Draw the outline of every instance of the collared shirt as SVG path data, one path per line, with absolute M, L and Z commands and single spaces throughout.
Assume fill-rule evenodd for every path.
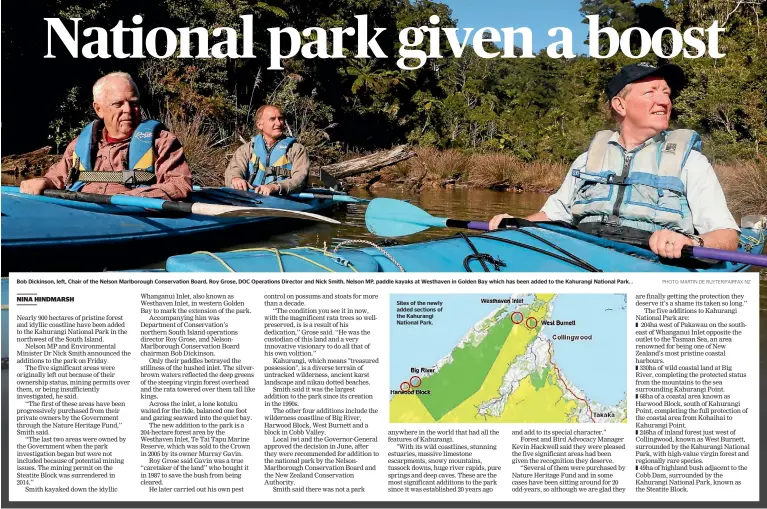
M 286 179 L 276 181 L 280 188 L 280 194 L 287 194 L 299 190 L 304 187 L 309 173 L 310 161 L 304 146 L 295 141 L 288 150 L 286 155 L 291 164 L 291 176 Z M 225 173 L 225 185 L 231 188 L 231 183 L 234 178 L 241 178 L 247 181 L 249 177 L 248 164 L 251 158 L 252 150 L 252 141 L 244 144 L 237 149 L 229 163 Z
M 120 194 L 175 200 L 183 200 L 192 190 L 192 176 L 181 145 L 177 138 L 167 130 L 161 130 L 154 142 L 156 155 L 155 168 L 156 184 L 146 187 L 129 188 L 119 183 L 88 183 L 80 190 L 84 192 L 111 195 Z M 107 140 L 106 129 L 102 129 L 98 144 L 93 170 L 120 172 L 127 167 L 127 161 L 130 138 L 111 142 Z M 72 158 L 77 137 L 66 147 L 63 157 L 49 169 L 45 175 L 58 189 L 63 189 L 67 184 L 67 180 L 72 163 Z
M 705 156 L 696 150 L 691 150 L 679 176 L 685 187 L 685 192 L 692 215 L 694 228 L 700 235 L 721 229 L 739 229 L 727 206 L 723 191 L 711 164 Z M 558 191 L 549 197 L 541 210 L 553 221 L 573 222 L 571 207 L 580 183 L 577 177 L 572 176 L 572 171 L 585 169 L 588 152 L 580 155 L 571 166 L 567 176 Z M 661 142 L 663 137 L 661 133 L 628 152 L 638 151 L 652 141 Z M 615 133 L 608 143 L 618 143 L 619 134 Z

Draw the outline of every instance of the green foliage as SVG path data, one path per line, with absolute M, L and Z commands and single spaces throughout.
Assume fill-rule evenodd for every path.
M 689 84 L 674 103 L 680 125 L 697 129 L 708 138 L 706 150 L 710 158 L 727 160 L 754 157 L 764 153 L 764 144 L 767 140 L 767 63 L 763 57 L 767 44 L 767 32 L 759 28 L 759 20 L 764 14 L 749 4 L 743 3 L 734 4 L 719 0 L 712 0 L 708 2 L 688 2 L 689 11 L 684 10 L 681 2 L 672 2 L 668 9 L 669 16 L 681 23 L 683 28 L 697 24 L 708 26 L 715 20 L 727 29 L 719 41 L 720 51 L 726 53 L 726 57 L 718 60 L 703 58 L 694 60 L 678 58 L 676 63 L 684 68 Z
M 332 142 L 328 131 L 334 127 L 332 108 L 320 101 L 315 91 L 307 95 L 303 95 L 298 92 L 298 86 L 302 79 L 299 75 L 287 74 L 268 99 L 269 103 L 279 105 L 286 115 L 289 134 L 295 137 L 308 148 L 310 156 L 318 164 L 323 164 L 334 161 L 340 154 L 339 144 Z
M 634 24 L 636 17 L 636 8 L 633 0 L 582 0 L 580 11 L 584 16 L 595 15 L 599 15 L 600 27 L 608 26 L 620 32 L 629 28 Z
M 62 153 L 64 149 L 72 140 L 78 136 L 81 131 L 94 117 L 83 105 L 90 105 L 89 94 L 85 92 L 79 87 L 73 87 L 68 90 L 64 101 L 56 108 L 57 112 L 57 116 L 49 123 L 49 132 L 48 139 L 52 140 L 57 153 Z
M 219 60 L 179 58 L 114 61 L 137 76 L 148 112 L 164 110 L 181 118 L 205 117 L 227 139 L 248 138 L 254 131 L 252 115 L 259 105 L 273 101 L 284 106 L 292 132 L 325 162 L 339 157 L 341 146 L 351 150 L 369 150 L 407 141 L 414 145 L 485 152 L 495 151 L 527 161 L 569 162 L 584 150 L 595 132 L 611 125 L 604 89 L 611 76 L 633 60 L 621 55 L 604 61 L 580 56 L 570 60 L 549 58 L 542 52 L 534 58 L 479 58 L 469 46 L 460 58 L 453 57 L 443 36 L 439 50 L 443 58 L 430 60 L 418 70 L 404 71 L 395 65 L 400 44 L 397 34 L 406 27 L 430 26 L 429 17 L 438 14 L 442 28 L 457 26 L 448 5 L 429 0 L 334 0 L 326 3 L 303 0 L 171 0 L 159 3 L 135 0 L 128 5 L 114 0 L 80 0 L 76 3 L 60 0 L 28 5 L 44 12 L 29 17 L 81 16 L 85 25 L 111 26 L 140 12 L 145 18 L 143 26 L 202 26 L 211 34 L 219 26 L 239 27 L 242 14 L 254 16 L 253 51 L 257 58 Z M 675 100 L 674 126 L 696 128 L 704 137 L 706 154 L 714 160 L 754 157 L 764 153 L 767 142 L 767 33 L 764 3 L 723 0 L 658 0 L 637 4 L 631 0 L 581 0 L 580 13 L 599 16 L 600 24 L 621 31 L 636 25 L 651 31 L 670 25 L 682 31 L 693 26 L 708 27 L 715 20 L 727 29 L 720 37 L 720 51 L 727 53 L 725 58 L 674 59 L 684 68 L 690 84 Z M 390 59 L 356 59 L 356 37 L 345 38 L 346 59 L 293 58 L 283 62 L 284 71 L 268 71 L 269 26 L 330 27 L 356 26 L 355 14 L 367 14 L 370 26 L 387 29 L 377 40 Z M 60 150 L 92 116 L 87 87 L 95 77 L 116 68 L 101 68 L 105 63 L 78 59 L 75 71 L 54 73 L 63 81 L 48 100 L 60 105 L 32 111 L 50 127 L 50 138 Z M 12 51 L 4 54 L 4 66 L 27 35 L 10 24 L 2 39 Z M 428 37 L 421 48 L 430 50 Z

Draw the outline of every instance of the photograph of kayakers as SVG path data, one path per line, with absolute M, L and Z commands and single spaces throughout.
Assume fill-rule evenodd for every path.
M 2 207 L 2 273 L 36 271 L 170 271 L 643 272 L 754 272 L 763 266 L 767 207 L 767 110 L 765 5 L 727 0 L 652 2 L 629 0 L 543 0 L 528 3 L 499 0 L 342 0 L 338 2 L 170 2 L 69 0 L 15 3 L 3 22 L 3 65 L 6 75 L 25 78 L 3 80 Z
M 728 208 L 723 191 L 711 164 L 701 152 L 701 139 L 697 132 L 685 129 L 669 130 L 673 94 L 683 89 L 685 78 L 682 69 L 672 64 L 657 66 L 642 62 L 625 66 L 607 85 L 606 93 L 618 128 L 617 132 L 607 130 L 597 133 L 588 150 L 576 159 L 558 192 L 548 199 L 540 211 L 527 217 L 527 221 L 560 221 L 576 226 L 583 232 L 620 241 L 646 242 L 654 253 L 665 258 L 680 259 L 684 246 L 707 247 L 726 250 L 737 250 L 739 229 Z M 496 230 L 503 219 L 514 216 L 501 214 L 490 219 L 490 229 Z

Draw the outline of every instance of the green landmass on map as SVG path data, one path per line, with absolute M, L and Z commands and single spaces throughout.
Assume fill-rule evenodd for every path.
M 537 295 L 530 305 L 512 309 L 524 317 L 523 323 L 513 323 L 509 310 L 501 309 L 475 325 L 445 359 L 438 364 L 435 372 L 423 377 L 417 391 L 395 395 L 390 401 L 390 422 L 565 422 L 596 422 L 594 415 L 613 413 L 615 417 L 606 422 L 626 422 L 625 399 L 616 406 L 607 408 L 588 401 L 580 392 L 565 381 L 552 359 L 551 343 L 538 338 L 542 321 L 551 315 L 550 303 L 555 299 L 556 295 Z

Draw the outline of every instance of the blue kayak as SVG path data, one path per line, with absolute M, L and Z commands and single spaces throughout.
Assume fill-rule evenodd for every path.
M 269 217 L 220 217 L 152 211 L 142 208 L 82 202 L 51 197 L 21 194 L 18 187 L 2 186 L 2 246 L 3 272 L 46 270 L 98 270 L 135 266 L 143 261 L 160 261 L 169 255 L 212 246 L 239 243 L 239 237 L 222 235 L 228 231 L 245 232 L 252 238 L 253 226 L 257 226 L 259 234 L 270 232 L 265 227 L 269 224 L 275 232 L 300 225 L 304 221 Z M 196 203 L 271 208 L 303 212 L 320 212 L 333 206 L 333 200 L 295 198 L 280 196 L 263 196 L 225 188 L 200 189 L 190 194 L 189 202 Z
M 360 249 L 343 248 L 336 251 L 325 251 L 312 248 L 272 249 L 254 249 L 212 254 L 202 253 L 173 256 L 166 261 L 166 272 L 393 272 L 397 271 L 416 272 L 580 272 L 588 271 L 619 272 L 736 272 L 748 270 L 750 265 L 727 262 L 710 263 L 698 260 L 684 260 L 671 263 L 662 261 L 649 250 L 593 236 L 567 228 L 547 224 L 547 228 L 530 227 L 454 237 L 389 247 L 367 247 Z M 764 246 L 764 237 L 761 230 L 742 228 L 742 252 L 761 253 Z
M 602 271 L 607 272 L 701 272 L 714 273 L 747 271 L 750 265 L 726 262 L 712 263 L 690 260 L 674 263 L 662 263 L 658 257 L 648 250 L 591 236 L 577 231 L 549 226 L 545 228 L 528 228 L 499 231 L 488 234 L 472 234 L 405 245 L 368 247 L 360 249 L 341 248 L 335 252 L 306 247 L 286 249 L 259 248 L 221 253 L 200 253 L 174 256 L 167 259 L 165 270 L 171 272 L 393 272 L 399 271 L 420 272 L 566 272 Z M 742 228 L 740 252 L 761 253 L 764 247 L 764 236 L 761 230 Z M 4 306 L 2 320 L 3 359 L 8 355 L 8 309 Z M 8 279 L 2 279 L 2 303 L 7 306 L 8 292 Z

